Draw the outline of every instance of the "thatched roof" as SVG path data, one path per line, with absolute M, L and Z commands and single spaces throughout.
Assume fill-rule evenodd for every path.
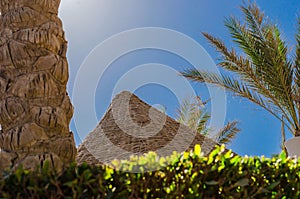
M 125 91 L 115 97 L 103 118 L 95 129 L 90 133 L 79 147 L 78 149 L 77 162 L 79 163 L 86 162 L 90 164 L 95 164 L 109 162 L 114 159 L 127 159 L 132 155 L 140 155 L 153 150 L 161 156 L 165 156 L 170 155 L 174 151 L 182 152 L 194 148 L 194 144 L 200 144 L 204 154 L 208 154 L 214 147 L 217 143 L 210 139 L 200 134 L 193 131 L 189 128 L 179 123 L 158 110 L 145 103 L 132 93 Z

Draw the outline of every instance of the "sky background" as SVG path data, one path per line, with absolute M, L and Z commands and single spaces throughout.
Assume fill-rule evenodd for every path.
M 231 42 L 228 32 L 223 24 L 225 17 L 231 16 L 242 17 L 239 7 L 244 1 L 202 0 L 127 0 L 122 1 L 112 0 L 62 0 L 60 8 L 60 14 L 69 44 L 68 55 L 70 74 L 68 89 L 69 94 L 74 102 L 73 90 L 77 72 L 87 56 L 97 45 L 114 35 L 130 29 L 148 27 L 160 27 L 178 31 L 192 38 L 202 46 L 216 62 L 217 54 L 200 33 L 207 32 L 222 39 L 230 46 Z M 242 130 L 228 147 L 240 155 L 261 155 L 270 156 L 279 152 L 281 143 L 280 124 L 275 118 L 251 103 L 231 95 L 227 95 L 226 108 L 226 122 L 236 119 L 240 121 L 239 126 Z M 98 120 L 100 120 L 111 102 L 113 87 L 119 79 L 131 69 L 138 65 L 150 63 L 159 63 L 169 66 L 178 71 L 192 67 L 190 63 L 178 56 L 165 51 L 153 49 L 144 49 L 126 54 L 113 61 L 98 83 L 95 95 L 95 108 Z M 269 18 L 278 25 L 290 47 L 292 53 L 295 46 L 294 34 L 297 27 L 297 17 L 300 13 L 300 2 L 296 0 L 283 1 L 279 0 L 268 1 L 264 0 L 257 0 L 256 2 Z M 141 86 L 135 93 L 149 104 L 160 104 L 166 106 L 168 115 L 174 117 L 178 103 L 174 93 L 167 88 L 153 84 Z M 196 93 L 206 100 L 210 97 L 205 86 L 191 83 Z M 74 133 L 77 146 L 85 136 L 77 131 L 74 120 L 71 121 L 71 129 Z M 85 121 L 90 132 L 96 126 L 89 126 L 89 122 Z M 86 104 L 83 99 L 82 104 Z M 112 48 L 107 50 L 116 50 Z M 114 48 L 118 48 L 117 44 Z

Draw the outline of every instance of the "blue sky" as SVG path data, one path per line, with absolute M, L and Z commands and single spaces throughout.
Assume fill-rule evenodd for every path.
M 208 32 L 224 40 L 230 46 L 230 38 L 223 24 L 225 18 L 231 15 L 240 17 L 241 13 L 239 9 L 243 2 L 235 0 L 231 1 L 215 0 L 206 1 L 202 0 L 191 0 L 187 1 L 181 0 L 127 0 L 123 1 L 111 0 L 63 0 L 60 9 L 60 16 L 64 24 L 67 40 L 69 41 L 68 58 L 70 70 L 70 79 L 68 85 L 68 91 L 74 102 L 76 96 L 72 96 L 75 82 L 80 67 L 93 49 L 107 39 L 121 32 L 136 28 L 153 27 L 165 28 L 179 32 L 193 39 L 204 48 L 215 62 L 218 55 L 208 44 L 200 32 Z M 261 109 L 245 100 L 227 94 L 226 107 L 226 117 L 225 122 L 235 119 L 239 120 L 242 131 L 229 147 L 237 153 L 243 155 L 264 155 L 268 156 L 279 152 L 281 139 L 280 130 L 280 124 L 277 120 Z M 170 67 L 178 71 L 193 66 L 188 61 L 172 53 L 155 49 L 142 49 L 130 52 L 113 60 L 108 68 L 102 76 L 96 87 L 95 96 L 95 109 L 98 121 L 100 120 L 108 106 L 112 97 L 114 87 L 119 79 L 131 69 L 139 65 L 150 63 L 159 63 Z M 273 22 L 277 23 L 292 50 L 295 46 L 294 37 L 297 25 L 297 17 L 300 11 L 300 2 L 296 0 L 283 1 L 279 0 L 268 1 L 258 0 L 257 4 Z M 167 113 L 173 117 L 179 101 L 170 89 L 154 84 L 140 86 L 136 91 L 137 95 L 150 104 L 161 104 L 167 107 Z M 210 97 L 207 88 L 198 84 L 191 83 L 196 93 L 206 99 Z M 76 143 L 79 144 L 87 132 L 78 132 L 74 120 L 71 124 L 71 130 L 75 133 Z M 90 132 L 96 125 L 88 121 L 81 121 Z M 116 45 L 107 51 L 113 52 L 122 46 Z M 84 95 L 80 103 L 85 104 Z M 100 61 L 105 57 L 98 56 Z M 87 82 L 82 82 L 83 87 Z

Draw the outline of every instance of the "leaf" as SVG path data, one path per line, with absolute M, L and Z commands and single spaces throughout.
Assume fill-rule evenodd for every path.
M 241 157 L 236 155 L 236 157 L 235 155 L 232 159 L 231 157 L 230 163 L 234 165 L 234 166 L 238 164 L 239 164 L 239 163 L 241 159 Z
M 271 191 L 272 190 L 278 185 L 282 182 L 280 181 L 276 181 L 278 182 L 275 182 L 271 184 L 267 187 L 265 188 Z
M 276 24 L 270 22 L 253 2 L 246 6 L 241 6 L 244 18 L 243 23 L 233 16 L 225 20 L 225 24 L 235 44 L 236 48 L 228 49 L 223 41 L 206 33 L 203 34 L 211 45 L 220 53 L 220 61 L 219 66 L 226 70 L 223 74 L 219 75 L 210 71 L 198 71 L 194 69 L 188 69 L 181 73 L 185 77 L 194 81 L 203 83 L 204 82 L 224 88 L 243 98 L 247 99 L 265 109 L 281 121 L 281 115 L 285 116 L 284 124 L 295 136 L 300 128 L 299 111 L 300 113 L 300 97 L 299 93 L 300 77 L 300 27 L 296 36 L 297 41 L 296 56 L 288 56 L 289 49 L 285 41 L 281 38 L 281 34 Z M 223 139 L 224 143 L 229 140 Z M 295 58 L 291 61 L 290 57 Z
M 237 127 L 237 126 L 239 122 L 235 120 L 231 122 L 229 122 L 223 127 L 219 130 L 215 137 L 215 139 L 218 143 L 222 144 L 226 144 L 230 143 L 241 130 Z
M 213 180 L 211 181 L 206 181 L 205 184 L 210 185 L 218 185 L 220 183 L 217 181 Z
M 104 179 L 107 180 L 111 178 L 113 173 L 114 173 L 114 170 L 111 168 L 107 167 L 104 174 Z
M 201 146 L 198 144 L 196 144 L 194 148 L 194 154 L 199 157 L 200 157 L 201 153 Z
M 284 150 L 280 153 L 279 158 L 283 161 L 285 161 L 287 157 L 286 158 L 286 154 Z
M 242 187 L 250 185 L 249 184 L 249 179 L 248 178 L 245 178 L 241 179 L 235 183 L 234 187 L 235 185 L 235 187 L 238 186 Z

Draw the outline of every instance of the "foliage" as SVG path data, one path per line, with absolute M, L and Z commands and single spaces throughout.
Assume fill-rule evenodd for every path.
M 224 42 L 208 33 L 203 33 L 210 43 L 221 55 L 218 65 L 226 71 L 219 75 L 210 72 L 191 69 L 186 70 L 182 74 L 186 77 L 193 80 L 201 82 L 205 82 L 222 87 L 241 97 L 245 98 L 262 107 L 284 123 L 285 127 L 296 136 L 300 136 L 300 123 L 299 125 L 300 108 L 300 27 L 296 36 L 297 43 L 294 55 L 289 54 L 286 42 L 281 38 L 281 34 L 276 25 L 270 22 L 254 3 L 240 7 L 244 17 L 243 23 L 233 16 L 225 20 L 225 25 L 228 29 L 236 47 L 231 49 L 226 47 Z
M 239 122 L 236 120 L 228 122 L 225 126 L 218 130 L 217 134 L 215 136 L 214 140 L 219 143 L 221 144 L 225 144 L 229 143 L 235 138 L 236 134 L 240 132 L 240 130 L 237 126 Z
M 206 109 L 206 105 L 209 100 L 203 102 L 198 95 L 195 99 L 191 98 L 186 98 L 181 101 L 178 109 L 177 110 L 177 121 L 189 127 L 197 132 L 202 134 L 211 138 L 216 142 L 220 144 L 229 144 L 235 137 L 241 130 L 237 127 L 239 122 L 235 120 L 227 123 L 226 125 L 213 134 L 213 130 L 208 127 L 208 123 L 211 117 L 210 113 Z
M 180 102 L 179 107 L 177 110 L 176 119 L 179 122 L 202 134 L 206 136 L 209 132 L 207 125 L 210 119 L 210 114 L 206 111 L 205 106 L 208 101 L 204 102 L 203 103 L 201 99 L 198 95 L 196 98 L 185 98 Z
M 276 157 L 270 159 L 262 157 L 246 157 L 234 156 L 230 151 L 226 152 L 224 146 L 218 147 L 206 157 L 202 156 L 200 146 L 196 145 L 193 151 L 181 154 L 175 153 L 171 156 L 166 158 L 159 158 L 153 151 L 142 157 L 134 157 L 128 161 L 113 161 L 112 166 L 89 166 L 85 164 L 78 166 L 74 164 L 59 174 L 53 173 L 47 166 L 39 171 L 32 172 L 20 168 L 11 173 L 6 173 L 0 180 L 0 198 L 119 198 L 214 198 L 300 198 L 300 161 L 295 159 L 286 158 L 284 153 Z M 133 171 L 139 168 L 141 172 L 133 173 Z

